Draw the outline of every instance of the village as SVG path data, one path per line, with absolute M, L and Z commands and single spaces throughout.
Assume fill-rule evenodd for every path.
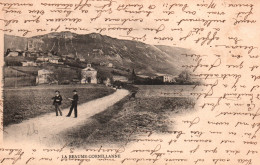
M 158 74 L 155 76 L 149 76 L 135 73 L 135 68 L 124 68 L 116 66 L 112 61 L 91 61 L 90 59 L 86 60 L 83 56 L 84 55 L 72 54 L 73 53 L 60 55 L 53 51 L 47 52 L 43 52 L 40 50 L 36 50 L 32 43 L 28 42 L 27 45 L 26 50 L 13 50 L 7 49 L 5 53 L 5 64 L 4 75 L 5 87 L 34 86 L 44 84 L 56 84 L 60 85 L 75 84 L 105 84 L 106 86 L 110 86 L 117 81 L 117 84 L 123 83 L 140 84 L 152 85 L 161 84 L 175 84 L 178 77 L 167 74 Z M 94 55 L 102 53 L 102 49 L 94 49 L 90 52 L 86 52 L 86 56 Z

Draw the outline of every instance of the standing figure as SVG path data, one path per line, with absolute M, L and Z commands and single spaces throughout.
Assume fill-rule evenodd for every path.
M 73 90 L 74 96 L 73 94 L 73 98 L 70 98 L 68 99 L 72 101 L 72 106 L 71 104 L 70 110 L 67 116 L 68 117 L 70 117 L 74 107 L 74 114 L 76 119 L 77 117 L 77 108 L 78 98 L 77 91 L 75 90 Z
M 55 95 L 56 94 L 52 99 L 53 99 L 53 105 L 55 106 L 56 116 L 58 116 L 58 110 L 60 114 L 61 117 L 62 115 L 62 113 L 60 107 L 62 100 L 62 96 L 61 96 L 59 91 L 55 91 Z

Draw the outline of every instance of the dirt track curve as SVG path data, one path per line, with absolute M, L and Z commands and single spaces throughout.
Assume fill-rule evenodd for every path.
M 14 144 L 16 142 L 27 144 L 38 144 L 45 145 L 49 146 L 53 138 L 60 133 L 65 131 L 68 129 L 72 129 L 83 124 L 92 116 L 107 109 L 109 107 L 113 105 L 120 100 L 130 93 L 124 89 L 118 89 L 117 91 L 110 95 L 90 101 L 84 104 L 78 105 L 78 117 L 74 119 L 74 111 L 70 117 L 66 117 L 69 111 L 69 108 L 62 110 L 64 116 L 56 116 L 55 112 L 42 115 L 38 117 L 23 121 L 22 123 L 10 125 L 4 128 L 4 143 L 10 143 Z

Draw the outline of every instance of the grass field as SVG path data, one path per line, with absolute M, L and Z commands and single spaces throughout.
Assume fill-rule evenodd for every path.
M 109 107 L 107 110 L 93 116 L 91 121 L 86 123 L 85 125 L 76 129 L 70 131 L 63 135 L 66 140 L 73 146 L 77 147 L 88 146 L 98 144 L 118 144 L 125 143 L 129 140 L 129 136 L 135 136 L 142 132 L 150 131 L 158 133 L 164 133 L 168 131 L 172 131 L 173 126 L 172 122 L 169 117 L 175 114 L 180 113 L 185 113 L 194 109 L 195 102 L 192 98 L 184 97 L 162 97 L 158 92 L 158 96 L 151 97 L 146 95 L 144 91 L 147 90 L 154 90 L 153 86 L 144 86 L 146 87 L 139 86 L 139 92 L 137 93 L 137 98 L 129 100 L 128 97 L 124 98 L 113 106 Z M 143 93 L 139 93 L 141 91 Z
M 36 84 L 36 77 L 32 76 L 27 76 L 25 77 L 8 77 L 4 78 L 4 86 L 7 87 L 17 87 L 15 86 L 19 87 L 26 86 L 31 86 Z
M 34 66 L 36 67 L 28 66 L 14 66 L 4 67 L 4 86 L 7 87 L 12 87 L 19 86 L 17 87 L 28 86 L 34 86 L 36 83 L 36 77 L 38 74 L 38 70 L 44 69 L 49 70 L 53 72 L 57 81 L 61 82 L 65 80 L 73 81 L 71 80 L 74 79 L 80 79 L 80 73 L 81 73 L 80 69 L 71 67 L 61 66 L 63 65 L 48 64 L 44 64 L 44 66 Z
M 114 92 L 114 90 L 106 87 L 102 85 L 90 85 L 86 86 L 80 85 L 66 85 L 62 86 L 54 85 L 46 85 L 44 86 L 40 86 L 17 88 L 5 88 L 3 92 L 4 96 L 4 126 L 9 124 L 21 122 L 23 120 L 41 115 L 42 114 L 52 112 L 55 116 L 55 110 L 53 104 L 52 106 L 53 100 L 51 99 L 55 94 L 55 90 L 60 90 L 63 100 L 61 107 L 62 109 L 69 107 L 71 103 L 67 98 L 74 96 L 72 90 L 76 89 L 78 90 L 79 100 L 79 104 L 104 96 L 108 95 Z

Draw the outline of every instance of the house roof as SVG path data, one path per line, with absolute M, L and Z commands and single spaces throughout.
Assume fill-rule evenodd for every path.
M 62 55 L 62 57 L 69 57 L 73 58 L 77 55 L 71 54 L 65 54 L 67 55 Z
M 81 70 L 85 70 L 96 71 L 94 68 L 90 67 L 87 67 Z
M 49 74 L 47 73 L 52 74 L 54 72 L 44 69 L 40 69 L 42 70 L 38 70 L 38 74 L 39 73 Z
M 149 78 L 149 76 L 145 75 L 136 75 L 139 77 L 145 78 Z
M 51 57 L 48 59 L 53 60 L 59 60 L 61 58 L 59 57 Z
M 8 56 L 18 56 L 19 54 L 19 52 L 13 51 L 11 52 L 9 52 Z
M 49 60 L 49 57 L 45 57 L 44 56 L 40 57 L 37 57 L 37 59 L 44 59 L 48 58 Z
M 33 61 L 22 61 L 22 63 L 29 63 L 27 62 L 32 63 L 36 63 Z

